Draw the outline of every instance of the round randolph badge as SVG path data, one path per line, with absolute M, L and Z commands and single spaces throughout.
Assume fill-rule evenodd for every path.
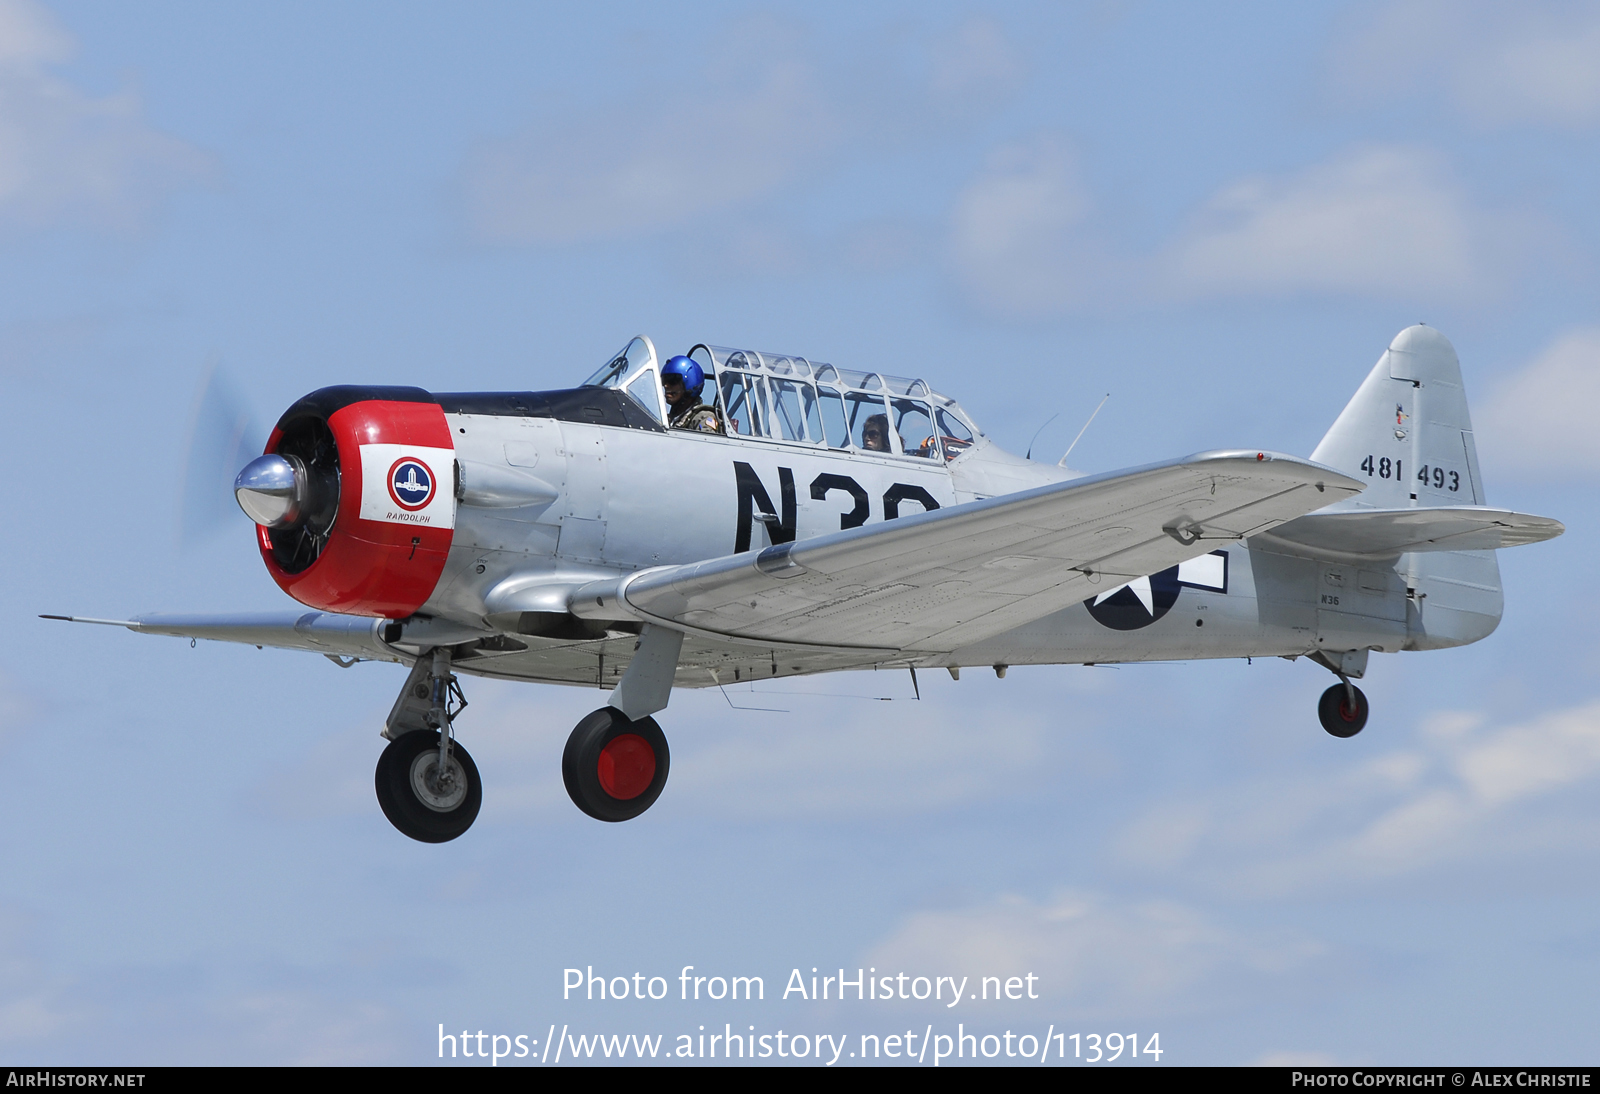
M 433 499 L 436 487 L 435 478 L 428 466 L 418 458 L 406 456 L 396 460 L 389 470 L 387 478 L 388 491 L 395 504 L 405 511 L 415 512 L 427 506 Z

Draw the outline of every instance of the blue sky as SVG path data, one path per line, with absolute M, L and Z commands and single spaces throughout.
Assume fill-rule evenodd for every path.
M 682 1033 L 723 1022 L 854 1035 L 966 1020 L 970 1031 L 1160 1032 L 1164 1063 L 1592 1063 L 1600 818 L 1600 650 L 1580 596 L 1592 556 L 1599 391 L 1600 14 L 1558 3 L 823 5 L 139 5 L 0 1 L 0 377 L 9 413 L 0 756 L 7 773 L 0 865 L 0 1053 L 14 1063 L 429 1062 L 446 1030 Z M 674 746 L 672 784 L 649 815 L 625 826 L 592 823 L 567 802 L 557 770 L 564 737 L 598 694 L 472 681 L 461 733 L 486 778 L 483 813 L 467 837 L 439 848 L 405 841 L 377 811 L 370 777 L 400 669 L 43 623 L 39 611 L 99 615 L 285 607 L 236 512 L 209 534 L 178 534 L 196 395 L 214 367 L 264 424 L 302 393 L 333 382 L 414 384 L 442 391 L 574 384 L 637 332 L 675 350 L 705 339 L 929 378 L 1009 449 L 1059 453 L 1105 392 L 1113 394 L 1072 461 L 1092 472 L 1234 444 L 1308 454 L 1397 330 L 1420 320 L 1444 330 L 1461 354 L 1491 502 L 1564 520 L 1566 537 L 1501 555 L 1508 609 L 1498 633 L 1466 650 L 1375 657 L 1370 728 L 1349 742 L 1321 733 L 1313 709 L 1328 674 L 1301 661 L 1040 669 L 923 680 L 920 704 L 900 676 L 861 673 L 789 685 L 782 694 L 679 693 L 662 719 Z M 1040 976 L 1040 997 L 980 1013 L 773 999 L 793 967 Z M 767 1003 L 563 1002 L 563 968 L 676 977 L 681 966 L 766 978 Z

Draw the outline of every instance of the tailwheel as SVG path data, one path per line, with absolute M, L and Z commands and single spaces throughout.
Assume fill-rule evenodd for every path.
M 1319 719 L 1324 729 L 1331 735 L 1341 738 L 1350 738 L 1362 731 L 1367 721 L 1369 712 L 1368 702 L 1363 692 L 1355 685 L 1340 682 L 1330 687 L 1321 695 L 1318 706 Z
M 481 782 L 474 761 L 458 741 L 451 740 L 445 769 L 440 770 L 440 734 L 427 729 L 408 732 L 389 744 L 379 758 L 375 778 L 377 797 L 386 817 L 401 833 L 420 842 L 439 843 L 450 841 L 465 833 L 477 816 L 482 802 Z
M 579 809 L 595 819 L 617 823 L 639 816 L 655 802 L 666 783 L 670 760 L 666 737 L 651 716 L 632 721 L 616 708 L 606 707 L 589 714 L 573 729 L 563 754 L 562 769 L 567 792 Z

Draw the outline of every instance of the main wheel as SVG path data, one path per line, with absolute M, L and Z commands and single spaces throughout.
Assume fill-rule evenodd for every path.
M 647 717 L 632 722 L 615 708 L 606 707 L 592 713 L 579 722 L 570 736 L 563 755 L 562 770 L 567 792 L 579 809 L 599 821 L 620 822 L 639 816 L 657 800 L 667 780 L 670 758 L 666 738 L 653 718 Z
M 1331 735 L 1341 738 L 1353 737 L 1363 729 L 1367 721 L 1369 712 L 1368 702 L 1363 692 L 1357 687 L 1351 686 L 1355 697 L 1354 708 L 1350 704 L 1345 685 L 1340 683 L 1328 688 L 1321 696 L 1318 706 L 1318 715 L 1323 728 Z
M 438 761 L 439 733 L 427 729 L 409 732 L 389 744 L 379 758 L 375 776 L 376 794 L 385 815 L 401 833 L 420 842 L 441 843 L 460 837 L 471 826 L 481 808 L 481 782 L 474 761 L 457 740 L 451 742 L 449 759 L 442 779 Z

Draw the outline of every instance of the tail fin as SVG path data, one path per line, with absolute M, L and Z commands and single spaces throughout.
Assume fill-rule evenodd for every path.
M 1457 354 L 1448 339 L 1428 326 L 1416 325 L 1399 333 L 1310 457 L 1368 483 L 1367 491 L 1330 509 L 1449 508 L 1487 504 Z M 1448 551 L 1403 554 L 1394 567 L 1406 587 L 1407 649 L 1421 649 L 1460 645 L 1486 637 L 1498 624 L 1504 606 L 1497 560 L 1493 550 Z
M 1310 457 L 1367 482 L 1368 489 L 1345 508 L 1486 505 L 1458 358 L 1449 340 L 1431 328 L 1419 324 L 1401 331 Z

